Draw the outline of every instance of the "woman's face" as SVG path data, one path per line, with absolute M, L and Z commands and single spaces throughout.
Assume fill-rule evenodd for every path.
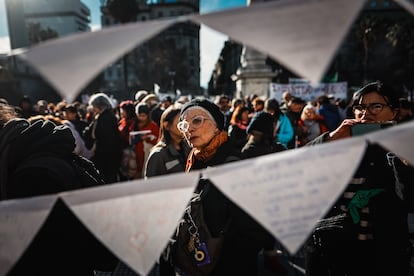
M 182 116 L 183 118 L 189 125 L 188 130 L 185 134 L 190 143 L 196 148 L 200 149 L 208 145 L 212 138 L 217 134 L 218 130 L 215 123 L 211 118 L 207 112 L 201 109 L 196 108 L 194 109 L 190 109 L 184 112 Z
M 398 112 L 391 108 L 384 97 L 376 92 L 372 92 L 362 96 L 358 104 L 359 105 L 354 106 L 354 110 L 355 118 L 365 122 L 380 122 L 394 120 Z
M 303 110 L 304 116 L 304 118 L 307 120 L 313 120 L 315 118 L 316 114 L 314 110 L 315 109 L 310 108 L 306 108 Z

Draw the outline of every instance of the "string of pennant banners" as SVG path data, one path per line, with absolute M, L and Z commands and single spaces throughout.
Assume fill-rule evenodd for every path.
M 0 202 L 0 275 L 6 275 L 47 221 L 48 215 L 56 208 L 63 208 L 55 204 L 60 201 L 71 210 L 83 225 L 119 258 L 138 273 L 146 275 L 157 260 L 181 217 L 201 174 L 209 179 L 227 196 L 265 227 L 292 254 L 297 251 L 309 235 L 317 220 L 323 216 L 346 186 L 360 162 L 368 143 L 377 143 L 414 165 L 414 122 L 400 125 L 362 136 L 283 152 L 228 164 L 196 172 L 168 175 L 45 196 Z M 83 87 L 109 64 L 137 46 L 174 24 L 185 21 L 206 25 L 227 35 L 234 40 L 254 48 L 270 56 L 294 72 L 314 83 L 319 82 L 346 33 L 363 6 L 365 1 L 355 0 L 322 0 L 316 1 L 293 0 L 260 3 L 246 7 L 202 15 L 196 14 L 173 19 L 142 22 L 107 28 L 96 32 L 79 34 L 55 40 L 13 53 L 31 63 L 59 92 L 68 101 L 72 101 Z M 401 5 L 414 15 L 414 4 L 409 1 L 398 0 Z M 328 173 L 319 174 L 321 169 Z

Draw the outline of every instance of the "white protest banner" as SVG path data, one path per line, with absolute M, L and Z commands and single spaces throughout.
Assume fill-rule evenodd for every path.
M 147 275 L 174 232 L 178 221 L 183 216 L 185 207 L 189 201 L 198 182 L 199 172 L 187 174 L 175 174 L 121 183 L 61 194 L 62 199 L 88 229 L 119 258 L 134 270 L 142 275 Z
M 280 102 L 282 98 L 282 94 L 287 90 L 292 96 L 299 97 L 306 101 L 315 101 L 318 96 L 325 95 L 331 95 L 335 98 L 347 99 L 348 98 L 347 94 L 348 88 L 347 82 L 339 82 L 337 83 L 320 83 L 317 85 L 312 85 L 308 83 L 295 83 L 289 84 L 271 83 L 269 89 L 269 97 L 274 98 Z
M 361 138 L 355 138 L 318 145 L 313 147 L 306 147 L 295 150 L 287 151 L 238 162 L 207 170 L 205 174 L 218 188 L 260 223 L 293 254 L 297 251 L 309 235 L 318 220 L 322 218 L 347 185 L 358 165 L 366 148 L 366 141 Z
M 25 199 L 21 199 L 0 201 L 0 275 L 6 275 L 15 263 L 21 256 L 29 245 L 39 230 L 49 214 L 59 195 L 52 195 L 50 196 L 43 196 Z

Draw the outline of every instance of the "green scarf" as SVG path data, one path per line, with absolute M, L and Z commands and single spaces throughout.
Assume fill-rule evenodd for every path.
M 355 224 L 360 222 L 360 216 L 358 210 L 368 205 L 370 199 L 375 196 L 384 191 L 384 189 L 371 189 L 369 190 L 361 190 L 357 191 L 348 205 L 348 209 L 351 215 L 352 219 Z

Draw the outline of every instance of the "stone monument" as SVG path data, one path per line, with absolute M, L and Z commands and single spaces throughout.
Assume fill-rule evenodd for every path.
M 241 67 L 237 71 L 232 77 L 233 81 L 236 81 L 236 95 L 237 97 L 255 94 L 263 98 L 269 97 L 269 87 L 272 80 L 278 74 L 272 71 L 271 67 L 266 64 L 266 60 L 267 56 L 249 47 L 244 46 L 241 55 Z M 246 4 L 248 5 L 259 2 L 264 2 L 259 0 L 251 0 Z

